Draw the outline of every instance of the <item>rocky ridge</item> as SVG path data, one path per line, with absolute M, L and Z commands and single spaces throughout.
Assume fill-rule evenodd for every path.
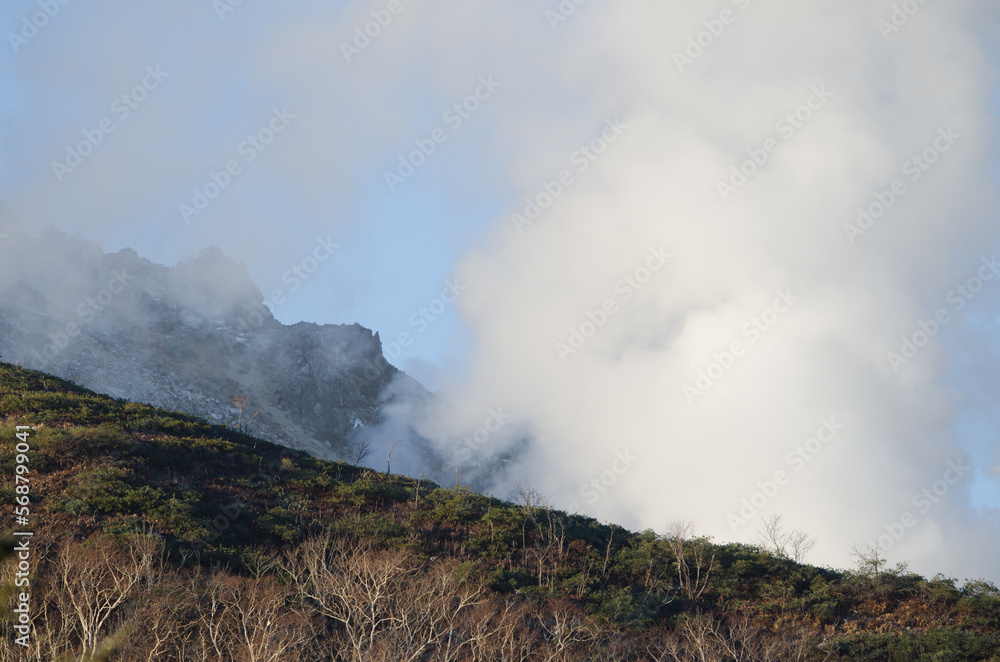
M 392 400 L 393 384 L 405 386 L 408 392 L 425 390 L 384 360 L 379 335 L 358 325 L 280 324 L 271 314 L 245 267 L 212 246 L 171 268 L 149 262 L 130 249 L 105 254 L 99 245 L 48 227 L 34 236 L 9 217 L 0 221 L 0 354 L 5 360 L 70 379 L 101 393 L 200 416 L 214 422 L 240 426 L 239 396 L 247 400 L 241 420 L 255 435 L 323 457 L 352 457 L 352 445 L 368 429 L 382 423 L 382 408 Z

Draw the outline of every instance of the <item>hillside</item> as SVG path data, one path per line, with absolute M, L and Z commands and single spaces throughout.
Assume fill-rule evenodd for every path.
M 182 414 L 105 396 L 47 374 L 0 363 L 0 441 L 4 504 L 16 501 L 17 433 L 27 431 L 32 563 L 29 608 L 33 626 L 31 656 L 25 657 L 12 623 L 4 625 L 0 660 L 48 660 L 97 649 L 108 636 L 118 635 L 113 660 L 335 660 L 339 661 L 688 660 L 1000 660 L 1000 592 L 986 581 L 919 577 L 904 569 L 844 571 L 813 567 L 744 544 L 722 544 L 694 536 L 691 527 L 674 527 L 672 535 L 627 530 L 549 508 L 541 495 L 526 487 L 511 501 L 496 500 L 468 490 L 321 459 Z

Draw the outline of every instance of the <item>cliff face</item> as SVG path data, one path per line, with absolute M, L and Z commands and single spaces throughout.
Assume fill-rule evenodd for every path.
M 95 391 L 200 416 L 214 422 L 238 424 L 240 415 L 232 400 L 239 395 L 249 397 L 242 416 L 243 424 L 260 409 L 250 426 L 255 435 L 323 457 L 350 453 L 351 442 L 364 428 L 378 425 L 393 381 L 424 390 L 384 360 L 379 335 L 358 325 L 282 324 L 273 318 L 246 269 L 213 246 L 172 268 L 154 264 L 129 249 L 107 255 L 98 245 L 48 228 L 34 235 L 8 221 L 0 230 L 0 354 L 6 360 L 71 379 Z

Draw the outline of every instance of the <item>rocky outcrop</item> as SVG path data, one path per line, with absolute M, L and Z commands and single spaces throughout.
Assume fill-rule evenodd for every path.
M 249 425 L 253 434 L 324 457 L 350 454 L 351 441 L 364 429 L 379 425 L 393 383 L 410 382 L 413 388 L 422 388 L 384 360 L 379 335 L 358 325 L 282 324 L 274 319 L 245 268 L 213 246 L 171 268 L 153 263 L 129 249 L 109 254 L 94 243 L 48 228 L 34 235 L 9 219 L 0 225 L 0 353 L 4 360 L 73 380 L 93 390 L 199 416 L 214 422 L 239 425 L 240 413 L 232 400 L 240 395 L 249 398 L 241 417 L 244 424 L 260 409 Z

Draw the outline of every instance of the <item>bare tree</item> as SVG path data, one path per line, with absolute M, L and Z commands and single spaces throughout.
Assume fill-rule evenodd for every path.
M 802 562 L 809 551 L 816 545 L 816 541 L 805 533 L 798 530 L 786 531 L 781 521 L 783 517 L 779 514 L 773 514 L 768 516 L 763 520 L 761 528 L 757 531 L 756 539 L 760 547 L 780 558 L 790 559 L 796 562 Z
M 747 615 L 734 616 L 723 629 L 717 630 L 718 641 L 728 658 L 737 662 L 798 662 L 808 658 L 808 638 L 800 629 L 790 628 L 784 635 L 775 635 L 755 625 Z
M 887 563 L 881 543 L 876 539 L 874 543 L 861 545 L 857 544 L 852 544 L 850 548 L 852 555 L 856 558 L 860 573 L 871 578 L 877 583 L 881 582 L 881 577 L 884 572 Z
M 494 597 L 478 606 L 472 615 L 466 634 L 473 662 L 520 662 L 528 659 L 534 650 L 533 637 L 527 621 L 527 607 L 522 603 L 511 600 Z
M 809 658 L 809 637 L 803 629 L 790 628 L 785 634 L 773 634 L 757 626 L 746 616 L 733 616 L 726 622 L 717 621 L 707 614 L 696 612 L 683 617 L 674 632 L 652 632 L 646 647 L 651 662 L 801 662 Z
M 803 532 L 797 530 L 792 532 L 789 542 L 789 550 L 792 560 L 798 563 L 803 563 L 807 554 L 815 547 L 817 541 Z
M 93 655 L 108 647 L 108 642 L 102 642 L 110 629 L 127 624 L 126 606 L 131 601 L 138 598 L 157 581 L 162 570 L 162 544 L 149 536 L 133 536 L 125 547 L 101 537 L 86 546 L 73 545 L 67 542 L 59 549 L 54 560 L 54 577 L 59 589 L 55 594 L 55 605 L 61 615 L 71 623 L 82 646 L 84 656 Z
M 243 394 L 231 397 L 231 403 L 238 411 L 239 418 L 238 421 L 238 431 L 244 432 L 243 415 L 244 411 L 250 401 L 250 396 Z M 246 424 L 246 429 L 249 430 L 249 426 L 252 421 L 262 410 L 262 407 L 253 414 Z
M 710 616 L 697 611 L 695 614 L 686 616 L 679 624 L 677 628 L 683 642 L 680 651 L 675 648 L 670 651 L 670 658 L 677 661 L 722 662 L 727 659 L 724 643 L 725 639 L 721 625 Z
M 348 456 L 354 466 L 357 467 L 367 459 L 373 452 L 373 448 L 370 439 L 366 438 L 362 438 L 357 441 L 352 450 L 353 452 Z
M 401 445 L 406 441 L 399 439 L 394 440 L 387 440 L 387 466 L 386 475 L 390 475 L 391 471 L 390 467 L 391 463 L 391 457 L 394 451 Z
M 688 600 L 694 600 L 700 597 L 706 590 L 711 572 L 714 566 L 715 554 L 711 549 L 709 539 L 702 537 L 695 537 L 695 526 L 692 520 L 678 520 L 668 523 L 666 533 L 663 538 L 673 554 L 677 569 L 678 586 Z
M 596 631 L 586 619 L 582 609 L 565 600 L 561 600 L 556 603 L 542 615 L 536 618 L 545 633 L 545 637 L 556 656 L 563 655 L 579 644 L 592 641 L 596 635 Z
M 536 514 L 538 510 L 548 508 L 549 504 L 547 498 L 543 492 L 521 481 L 516 481 L 510 497 L 512 501 L 521 508 L 522 512 L 529 518 L 537 523 Z
M 417 479 L 415 490 L 415 506 L 419 506 L 419 499 L 420 495 L 419 493 L 422 481 L 425 475 L 426 469 L 423 469 L 420 473 Z
M 369 542 L 336 537 L 330 531 L 324 536 L 312 538 L 285 555 L 281 565 L 296 587 L 301 599 L 332 624 L 335 635 L 331 641 L 345 658 L 358 662 L 386 659 L 396 662 L 413 662 L 427 658 L 430 650 L 436 651 L 438 660 L 454 660 L 469 643 L 458 634 L 466 627 L 466 618 L 484 598 L 485 586 L 460 582 L 453 568 L 443 563 L 436 564 L 428 570 L 421 571 L 410 553 L 400 549 L 379 549 Z
M 781 522 L 782 516 L 777 514 L 773 514 L 764 518 L 760 527 L 755 534 L 755 539 L 758 545 L 764 550 L 772 554 L 781 558 L 787 558 L 786 548 L 788 543 L 787 536 L 783 529 Z
M 184 660 L 191 659 L 188 653 L 196 642 L 197 616 L 197 595 L 175 573 L 165 573 L 161 579 L 151 588 L 134 618 L 135 636 L 127 638 L 119 649 L 115 658 L 124 662 L 154 662 L 160 660 Z
M 309 632 L 304 615 L 288 607 L 287 600 L 291 595 L 291 591 L 268 576 L 252 578 L 217 574 L 209 579 L 204 589 L 206 595 L 201 602 L 201 618 L 211 653 L 221 659 L 244 660 L 248 662 L 272 662 L 299 657 L 308 642 Z
M 363 662 L 376 646 L 377 638 L 394 623 L 394 606 L 405 589 L 412 572 L 407 566 L 408 553 L 398 550 L 389 552 L 377 550 L 367 541 L 352 541 L 328 532 L 326 536 L 311 538 L 285 557 L 283 568 L 294 582 L 301 598 L 309 603 L 314 610 L 336 626 L 340 645 L 354 662 Z
M 558 570 L 559 564 L 565 550 L 565 521 L 555 513 L 551 503 L 543 492 L 518 480 L 510 498 L 521 510 L 525 517 L 522 523 L 522 551 L 526 568 L 530 567 L 529 559 L 533 558 L 539 586 L 543 585 L 546 575 L 552 580 Z M 534 533 L 532 546 L 528 545 L 529 521 Z
M 445 662 L 461 658 L 469 643 L 464 634 L 474 607 L 485 600 L 486 588 L 483 583 L 469 583 L 460 581 L 453 566 L 445 562 L 438 562 L 428 570 L 420 573 L 414 582 L 409 584 L 401 602 L 401 608 L 391 637 L 406 654 L 398 658 L 404 662 L 413 662 L 424 659 L 429 650 L 437 651 L 435 659 Z

